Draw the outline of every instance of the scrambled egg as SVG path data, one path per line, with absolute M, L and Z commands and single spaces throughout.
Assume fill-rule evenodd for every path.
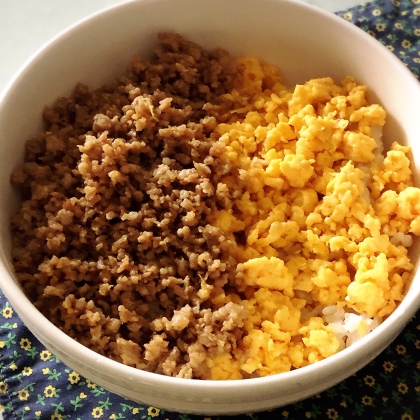
M 252 57 L 239 59 L 240 75 L 233 90 L 227 97 L 238 106 L 230 121 L 219 125 L 216 129 L 225 150 L 220 158 L 234 168 L 221 180 L 222 188 L 239 192 L 231 210 L 222 210 L 215 214 L 213 222 L 236 244 L 232 251 L 240 262 L 237 271 L 237 291 L 215 299 L 215 304 L 241 300 L 249 314 L 245 322 L 246 333 L 235 352 L 208 360 L 212 379 L 233 379 L 274 374 L 307 365 L 335 354 L 340 348 L 340 342 L 330 325 L 322 319 L 321 309 L 334 304 L 350 313 L 381 321 L 394 310 L 403 297 L 413 266 L 407 254 L 412 234 L 420 235 L 420 189 L 413 187 L 409 156 L 410 149 L 395 142 L 384 156 L 380 139 L 386 116 L 385 110 L 377 104 L 369 104 L 366 98 L 367 89 L 348 76 L 339 87 L 330 77 L 315 79 L 289 89 L 282 84 L 277 69 Z

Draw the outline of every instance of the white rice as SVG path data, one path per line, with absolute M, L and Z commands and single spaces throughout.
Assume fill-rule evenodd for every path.
M 321 312 L 323 320 L 331 327 L 340 343 L 339 351 L 350 346 L 365 336 L 380 324 L 380 320 L 376 318 L 370 318 L 365 315 L 359 315 L 334 305 L 325 307 Z
M 412 236 L 408 234 L 404 234 L 403 232 L 398 232 L 390 238 L 390 242 L 394 245 L 401 245 L 407 248 L 411 246 L 413 242 L 413 238 Z

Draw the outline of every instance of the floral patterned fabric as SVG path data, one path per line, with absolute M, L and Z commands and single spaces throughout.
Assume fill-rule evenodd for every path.
M 28 330 L 0 290 L 0 410 L 5 420 L 68 419 L 80 420 L 91 419 L 210 420 L 206 417 L 166 412 L 161 409 L 131 402 L 109 392 L 72 371 L 41 345 Z M 311 419 L 351 420 L 369 418 L 373 420 L 409 420 L 420 419 L 420 320 L 414 318 L 394 342 L 378 357 L 359 372 L 332 388 L 303 401 L 267 412 L 224 418 L 262 420 L 275 418 L 292 420 Z M 401 59 L 416 76 L 420 76 L 420 0 L 384 0 L 375 1 L 338 13 L 343 18 L 355 24 L 376 38 Z M 212 418 L 222 420 L 223 416 Z
M 365 3 L 360 6 L 342 12 L 336 13 L 340 16 L 356 25 L 371 35 L 384 45 L 404 62 L 410 69 L 416 77 L 420 78 L 420 0 L 379 0 Z

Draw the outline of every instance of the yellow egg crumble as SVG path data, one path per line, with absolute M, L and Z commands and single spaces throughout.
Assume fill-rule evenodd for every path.
M 235 291 L 216 298 L 213 303 L 217 306 L 230 301 L 241 302 L 249 311 L 245 324 L 246 334 L 241 344 L 231 353 L 208 360 L 212 379 L 240 379 L 244 372 L 251 376 L 263 376 L 287 371 L 313 363 L 335 354 L 342 347 L 335 331 L 323 318 L 322 309 L 334 306 L 346 312 L 362 316 L 364 320 L 380 322 L 394 310 L 403 297 L 413 266 L 407 254 L 407 247 L 411 245 L 411 234 L 420 235 L 420 189 L 413 187 L 409 156 L 410 148 L 394 142 L 384 157 L 380 138 L 387 114 L 379 104 L 369 104 L 366 98 L 367 88 L 348 76 L 339 87 L 330 77 L 314 79 L 290 89 L 282 84 L 277 69 L 252 57 L 238 59 L 240 75 L 233 90 L 227 97 L 237 105 L 237 111 L 230 121 L 218 125 L 217 132 L 225 148 L 220 158 L 234 168 L 221 179 L 228 189 L 239 191 L 232 210 L 221 210 L 213 215 L 213 224 L 221 229 L 237 245 L 231 250 L 239 262 L 237 291 L 246 295 L 246 301 Z M 367 333 L 366 322 L 361 320 L 356 329 L 361 336 Z M 245 232 L 245 239 L 238 238 L 238 232 Z

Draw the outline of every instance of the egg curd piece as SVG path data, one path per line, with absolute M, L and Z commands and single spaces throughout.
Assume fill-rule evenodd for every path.
M 258 376 L 262 376 L 289 371 L 292 367 L 292 363 L 288 354 L 288 344 L 280 341 L 274 341 L 269 334 L 258 329 L 253 329 L 251 333 L 244 337 L 243 342 L 247 350 L 245 354 L 248 356 L 247 360 L 241 365 L 241 369 L 249 374 L 256 372 Z
M 244 272 L 244 284 L 248 286 L 256 286 L 276 290 L 281 290 L 286 296 L 293 296 L 293 277 L 281 259 L 274 257 L 267 258 L 265 255 L 263 257 L 251 259 L 242 264 Z
M 311 363 L 321 360 L 334 354 L 339 350 L 339 342 L 331 327 L 326 326 L 322 318 L 318 317 L 314 317 L 298 331 L 303 335 L 302 342 L 307 346 L 306 352 L 308 355 L 308 361 Z
M 302 343 L 292 341 L 292 337 L 298 336 L 301 325 L 301 310 L 306 304 L 305 300 L 287 296 L 281 291 L 261 287 L 254 293 L 253 297 L 244 302 L 249 312 L 246 324 L 247 335 L 243 339 L 244 348 L 242 370 L 250 375 L 256 373 L 260 376 L 288 371 L 291 367 L 298 368 L 304 363 L 303 351 L 304 347 Z
M 296 187 L 300 188 L 304 186 L 306 182 L 310 179 L 314 172 L 313 166 L 311 165 L 315 162 L 313 159 L 307 160 L 304 155 L 300 155 L 288 154 L 284 158 L 280 165 L 280 169 L 283 175 L 288 181 L 292 187 Z

